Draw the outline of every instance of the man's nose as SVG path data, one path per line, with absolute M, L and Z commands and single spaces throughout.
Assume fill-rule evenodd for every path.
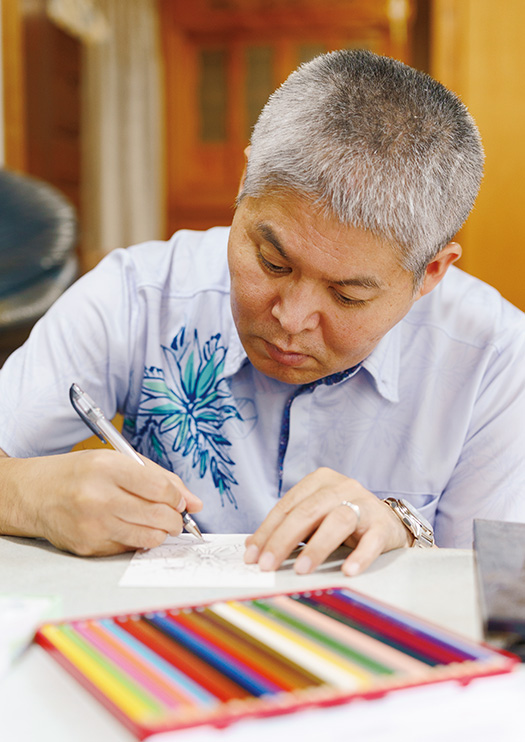
M 288 283 L 281 287 L 272 307 L 272 315 L 277 319 L 284 330 L 291 334 L 297 334 L 305 330 L 315 330 L 320 320 L 320 312 L 314 291 L 308 284 L 298 281 Z

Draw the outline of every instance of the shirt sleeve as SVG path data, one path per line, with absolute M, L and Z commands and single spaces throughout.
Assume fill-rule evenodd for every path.
M 436 541 L 440 546 L 470 548 L 473 540 L 473 519 L 482 519 L 525 522 L 525 327 L 521 316 L 519 321 L 506 331 L 487 357 L 487 365 L 473 408 L 469 427 L 457 465 L 439 501 L 435 522 Z
M 138 311 L 136 303 L 132 300 L 134 276 L 132 264 L 125 250 L 114 250 L 92 271 L 80 279 L 60 297 L 42 319 L 38 321 L 25 344 L 8 358 L 0 372 L 0 446 L 9 456 L 24 457 L 62 453 L 91 434 L 72 407 L 69 400 L 69 388 L 74 381 L 93 397 L 109 418 L 113 416 L 126 394 L 129 380 L 130 357 Z

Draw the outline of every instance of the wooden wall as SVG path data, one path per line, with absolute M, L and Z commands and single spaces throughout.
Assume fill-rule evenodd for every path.
M 320 53 L 344 47 L 366 48 L 413 63 L 412 33 L 416 0 L 402 0 L 394 5 L 387 0 L 194 0 L 160 0 L 165 64 L 167 128 L 167 225 L 170 233 L 179 228 L 203 229 L 218 224 L 230 224 L 233 214 L 233 207 L 244 162 L 243 152 L 249 141 L 252 126 L 271 92 L 301 63 Z
M 5 148 L 5 164 L 7 168 L 35 176 L 53 185 L 68 197 L 80 215 L 81 157 L 80 139 L 81 135 L 81 44 L 52 23 L 46 15 L 46 0 L 2 0 L 1 5 L 2 20 Z
M 525 2 L 520 0 L 412 0 L 417 12 L 408 25 L 414 66 L 428 69 L 433 75 L 460 94 L 479 124 L 486 152 L 486 175 L 477 204 L 460 236 L 465 251 L 460 266 L 496 286 L 508 299 L 525 310 L 525 177 L 525 56 L 522 49 L 525 24 Z M 263 0 L 212 2 L 208 0 L 158 0 L 165 19 L 164 29 L 167 55 L 168 133 L 167 163 L 170 197 L 167 207 L 170 229 L 180 226 L 198 226 L 200 217 L 191 212 L 196 192 L 206 203 L 211 221 L 228 220 L 242 158 L 245 127 L 234 121 L 229 124 L 228 142 L 220 153 L 213 142 L 202 147 L 214 152 L 213 169 L 201 163 L 202 152 L 195 152 L 195 123 L 183 108 L 192 75 L 196 74 L 195 51 L 201 44 L 215 46 L 231 28 L 230 23 L 219 24 L 202 11 L 207 1 L 216 8 L 260 7 Z M 5 166 L 36 173 L 53 181 L 57 175 L 63 181 L 59 185 L 78 203 L 76 188 L 80 176 L 78 154 L 43 158 L 53 150 L 40 139 L 40 161 L 30 142 L 39 117 L 52 115 L 63 137 L 57 154 L 66 150 L 78 133 L 77 120 L 70 117 L 78 105 L 78 98 L 66 90 L 68 121 L 58 121 L 56 112 L 63 97 L 53 61 L 57 46 L 54 41 L 42 57 L 41 51 L 28 43 L 27 7 L 42 16 L 45 0 L 2 0 L 4 74 Z M 246 41 L 269 39 L 279 47 L 278 59 L 284 64 L 291 42 L 304 32 L 305 23 L 315 18 L 316 0 L 305 0 L 314 15 L 294 13 L 286 32 L 260 34 L 245 13 L 237 16 L 236 54 Z M 356 36 L 382 51 L 396 55 L 400 48 L 387 48 L 391 30 L 386 22 L 356 13 L 359 6 L 371 14 L 376 2 L 334 1 L 340 12 L 352 7 L 361 26 Z M 40 101 L 45 83 L 42 77 L 47 70 L 58 94 L 48 97 L 49 107 L 33 108 L 38 95 L 31 95 L 32 115 L 28 116 L 28 69 L 36 64 L 39 75 Z M 222 178 L 227 182 L 227 200 L 217 201 L 212 185 Z M 330 35 L 328 27 L 320 25 L 317 32 L 305 40 L 312 43 Z M 243 87 L 234 65 L 230 70 L 237 92 Z M 64 65 L 69 81 L 78 79 L 78 70 Z M 195 167 L 203 173 L 204 186 L 195 182 Z M 259 13 L 257 23 L 266 24 L 269 15 Z M 342 35 L 321 41 L 341 44 Z M 50 175 L 39 168 L 45 160 Z M 285 16 L 276 16 L 286 27 Z M 296 60 L 288 59 L 287 65 L 295 66 Z M 280 5 L 272 0 L 267 7 Z
M 27 134 L 26 157 L 27 171 L 53 185 L 69 198 L 80 215 L 81 203 L 80 187 L 81 181 L 81 46 L 79 41 L 56 26 L 45 16 L 45 3 L 32 0 L 31 11 L 23 15 L 23 32 L 25 71 L 25 126 Z
M 2 32 L 2 64 L 3 86 L 4 142 L 4 155 L 5 167 L 23 172 L 26 168 L 25 92 L 24 81 L 25 70 L 20 7 L 18 1 L 8 0 L 2 0 L 0 5 Z
M 523 49 L 523 34 L 525 27 L 525 3 L 521 0 L 508 0 L 498 3 L 493 0 L 433 0 L 431 74 L 458 93 L 469 108 L 480 129 L 486 154 L 485 178 L 474 210 L 461 233 L 460 240 L 464 250 L 461 267 L 495 286 L 513 303 L 525 311 L 525 55 Z

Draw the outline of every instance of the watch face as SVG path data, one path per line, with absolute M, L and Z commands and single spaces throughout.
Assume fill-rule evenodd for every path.
M 431 525 L 425 517 L 416 509 L 411 504 L 411 503 L 404 499 L 400 499 L 399 501 L 409 512 L 416 521 L 420 522 L 422 526 L 426 528 L 432 532 L 433 530 Z

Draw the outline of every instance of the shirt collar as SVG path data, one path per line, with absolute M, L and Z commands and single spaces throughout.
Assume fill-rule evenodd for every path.
M 359 367 L 370 375 L 379 394 L 389 401 L 395 403 L 399 401 L 400 330 L 399 323 L 387 333 Z M 227 354 L 225 361 L 224 376 L 230 377 L 236 374 L 248 359 L 239 337 L 234 323 L 232 322 Z M 338 383 L 344 383 L 343 379 Z
M 247 355 L 243 347 L 234 323 L 232 319 L 228 345 L 227 346 L 228 350 L 226 354 L 224 372 L 224 377 L 230 377 L 237 373 L 247 360 Z
M 375 348 L 362 363 L 362 368 L 368 372 L 372 378 L 379 394 L 389 401 L 395 403 L 399 401 L 399 386 L 401 329 L 399 322 L 383 337 Z

